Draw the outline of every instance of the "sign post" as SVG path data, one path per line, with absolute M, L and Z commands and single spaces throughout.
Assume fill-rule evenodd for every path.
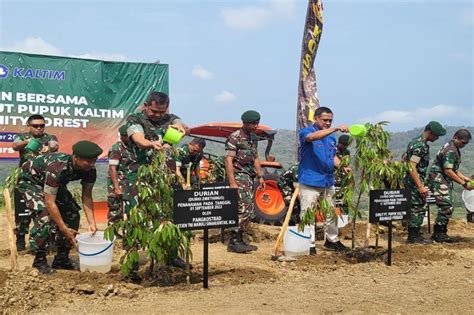
M 388 222 L 388 242 L 387 265 L 391 267 L 392 259 L 392 221 L 397 220 L 406 220 L 410 218 L 411 212 L 411 202 L 410 191 L 407 189 L 387 189 L 383 190 L 370 190 L 370 197 L 369 222 L 375 224 L 381 222 Z
M 183 191 L 179 190 L 174 192 L 174 206 L 173 221 L 181 230 L 203 230 L 204 234 L 203 263 L 203 287 L 208 289 L 208 260 L 209 228 L 217 228 L 234 227 L 238 225 L 238 194 L 237 189 L 232 189 L 227 186 L 220 184 L 207 185 L 200 190 L 187 190 Z

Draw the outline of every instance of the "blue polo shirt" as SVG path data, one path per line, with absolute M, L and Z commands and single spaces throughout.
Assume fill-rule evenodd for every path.
M 337 142 L 335 136 L 332 134 L 322 139 L 309 142 L 305 140 L 308 135 L 320 129 L 314 124 L 313 126 L 302 129 L 299 131 L 300 146 L 299 178 L 299 183 L 309 186 L 324 188 L 328 188 L 334 186 L 334 158 L 336 151 Z

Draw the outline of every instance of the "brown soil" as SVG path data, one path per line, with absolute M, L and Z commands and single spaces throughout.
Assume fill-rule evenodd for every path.
M 120 273 L 118 262 L 120 255 L 119 245 L 115 247 L 114 263 L 109 274 L 83 273 L 76 271 L 61 271 L 49 276 L 40 275 L 36 270 L 30 268 L 34 256 L 27 254 L 19 255 L 20 271 L 11 272 L 7 238 L 0 239 L 0 309 L 4 313 L 38 312 L 43 313 L 130 313 L 134 312 L 155 313 L 169 312 L 174 313 L 316 313 L 336 312 L 349 313 L 377 313 L 386 312 L 409 313 L 421 312 L 454 313 L 473 313 L 474 279 L 474 225 L 463 221 L 453 221 L 450 225 L 450 234 L 464 237 L 458 244 L 405 245 L 406 234 L 400 225 L 394 229 L 392 267 L 385 266 L 387 255 L 386 228 L 382 227 L 377 252 L 374 246 L 360 250 L 366 230 L 365 224 L 358 224 L 356 236 L 358 249 L 348 254 L 340 254 L 324 250 L 319 241 L 317 256 L 299 257 L 295 262 L 275 262 L 270 259 L 274 241 L 279 231 L 279 227 L 252 225 L 248 238 L 260 248 L 257 252 L 243 255 L 228 253 L 225 245 L 220 242 L 220 230 L 212 230 L 209 248 L 209 290 L 202 290 L 202 259 L 203 245 L 201 232 L 196 232 L 193 248 L 194 260 L 190 286 L 186 285 L 186 274 L 179 269 L 171 267 L 160 267 L 154 276 L 139 284 L 127 282 Z M 3 215 L 0 219 L 0 235 L 6 235 L 5 219 Z M 352 243 L 343 236 L 351 232 L 347 229 L 341 232 L 341 238 L 347 247 Z M 145 255 L 141 255 L 142 271 L 147 269 Z M 376 244 L 373 237 L 369 245 Z

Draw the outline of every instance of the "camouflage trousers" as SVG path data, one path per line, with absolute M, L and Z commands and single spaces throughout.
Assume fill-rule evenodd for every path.
M 138 205 L 138 187 L 136 181 L 137 177 L 137 173 L 135 172 L 131 172 L 127 174 L 126 175 L 126 179 L 124 183 L 123 196 L 123 210 L 127 215 L 130 214 L 131 209 Z
M 41 252 L 47 252 L 50 248 L 51 243 L 55 241 L 57 248 L 71 248 L 71 245 L 62 233 L 58 233 L 55 238 L 53 232 L 57 230 L 56 224 L 50 217 L 44 201 L 44 192 L 41 190 L 20 190 L 29 210 L 33 223 L 30 235 L 30 247 L 32 251 Z M 80 208 L 74 200 L 70 192 L 65 187 L 61 187 L 58 191 L 56 198 L 56 203 L 59 209 L 62 218 L 66 226 L 75 230 L 79 229 L 80 220 L 80 216 L 79 212 Z
M 242 232 L 246 230 L 255 210 L 253 198 L 254 196 L 254 178 L 249 175 L 245 173 L 235 173 L 235 179 L 238 186 L 239 201 L 238 204 L 239 205 L 238 214 L 239 222 L 238 231 Z
M 416 186 L 406 184 L 406 188 L 411 190 L 411 216 L 407 227 L 414 228 L 421 228 L 422 224 L 427 211 L 427 205 L 426 200 L 422 198 Z
M 430 173 L 429 176 L 430 188 L 433 193 L 438 211 L 435 221 L 436 225 L 447 225 L 451 217 L 454 210 L 453 205 L 452 193 L 453 185 L 452 181 L 447 179 L 443 174 L 439 173 Z
M 123 207 L 124 209 L 123 203 L 123 199 L 120 195 L 120 197 L 113 196 L 109 196 L 108 199 L 108 206 L 109 210 L 108 215 L 108 223 L 111 224 L 115 223 L 123 219 Z

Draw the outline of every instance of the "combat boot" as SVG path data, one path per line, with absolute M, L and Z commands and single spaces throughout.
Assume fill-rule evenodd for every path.
M 420 228 L 416 227 L 408 227 L 408 235 L 406 243 L 409 244 L 418 244 L 427 245 L 432 243 L 432 240 L 424 238 L 421 233 Z
M 52 265 L 52 268 L 56 269 L 73 270 L 77 270 L 78 268 L 77 264 L 76 264 L 70 260 L 69 255 L 69 248 L 58 248 L 58 250 L 57 254 L 54 258 Z
M 238 232 L 238 240 L 247 247 L 248 251 L 255 251 L 259 248 L 257 246 L 251 245 L 246 243 L 243 239 L 243 232 Z
M 240 240 L 239 239 L 239 235 L 237 232 L 233 231 L 230 233 L 232 233 L 227 249 L 227 251 L 231 252 L 240 253 L 246 253 L 250 251 L 248 247 Z
M 443 225 L 435 224 L 434 227 L 434 232 L 431 238 L 436 242 L 441 243 L 454 243 L 459 241 L 460 240 L 456 237 L 452 237 L 447 235 L 447 225 Z
M 37 269 L 40 273 L 45 274 L 51 274 L 56 272 L 57 271 L 53 269 L 47 264 L 46 253 L 41 251 L 42 252 L 36 251 L 34 260 L 32 266 L 33 267 Z
M 16 237 L 16 245 L 17 251 L 25 251 L 26 247 L 25 242 L 25 235 L 21 235 L 17 234 Z

